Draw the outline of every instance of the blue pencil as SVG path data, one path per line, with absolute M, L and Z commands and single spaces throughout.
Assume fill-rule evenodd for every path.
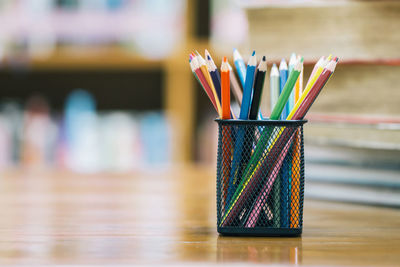
M 257 60 L 256 61 L 255 51 L 253 51 L 252 55 L 249 60 L 246 72 L 246 78 L 244 87 L 243 92 L 243 96 L 241 108 L 239 118 L 245 120 L 247 120 L 249 116 L 249 113 L 252 97 L 254 78 L 254 76 L 256 68 Z
M 243 169 L 247 163 L 245 158 L 249 156 L 246 152 L 243 156 L 244 149 L 244 145 L 246 140 L 246 132 L 244 128 L 239 128 L 236 137 L 235 146 L 229 183 L 227 197 L 226 206 L 228 207 L 230 203 L 230 200 L 236 189 L 237 185 L 240 181 L 241 174 Z M 244 88 L 243 92 L 243 96 L 239 119 L 244 120 L 249 119 L 249 115 L 252 98 L 253 91 L 254 79 L 256 68 L 257 62 L 255 52 L 254 50 L 249 60 L 246 72 L 246 79 Z M 248 144 L 246 145 L 251 149 Z
M 282 59 L 279 67 L 280 77 L 280 93 L 282 93 L 282 91 L 286 83 L 288 76 L 288 67 L 286 62 L 285 59 Z M 287 105 L 286 105 L 281 114 L 281 120 L 286 120 L 288 113 L 287 109 Z
M 233 55 L 234 59 L 234 63 L 240 80 L 242 85 L 242 89 L 243 88 L 245 87 L 246 71 L 247 73 L 246 67 L 244 61 L 242 57 L 237 49 L 234 49 Z

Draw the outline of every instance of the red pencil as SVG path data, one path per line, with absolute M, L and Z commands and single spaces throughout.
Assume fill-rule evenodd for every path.
M 324 86 L 327 81 L 334 71 L 336 66 L 337 62 L 336 60 L 331 60 L 327 65 L 312 87 L 309 92 L 300 105 L 291 119 L 292 120 L 299 120 L 303 119 L 305 115 L 308 111 Z

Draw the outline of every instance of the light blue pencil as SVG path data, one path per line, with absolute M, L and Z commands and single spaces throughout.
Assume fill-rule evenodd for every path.
M 245 64 L 243 59 L 240 53 L 239 52 L 235 47 L 233 53 L 234 62 L 237 72 L 243 88 L 245 87 L 246 73 L 247 72 Z

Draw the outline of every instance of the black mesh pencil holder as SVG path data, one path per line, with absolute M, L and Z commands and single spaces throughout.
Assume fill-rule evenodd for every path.
M 301 235 L 302 231 L 304 189 L 304 162 L 303 125 L 307 121 L 237 120 L 218 120 L 218 146 L 217 169 L 217 228 L 219 233 L 225 235 L 264 236 L 296 236 Z

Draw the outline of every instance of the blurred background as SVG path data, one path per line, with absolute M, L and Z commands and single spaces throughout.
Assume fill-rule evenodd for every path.
M 0 176 L 7 176 L 19 171 L 36 172 L 46 171 L 99 174 L 104 173 L 130 173 L 140 170 L 162 170 L 188 165 L 198 165 L 213 172 L 216 167 L 217 127 L 213 120 L 216 116 L 207 98 L 191 73 L 188 63 L 188 54 L 195 49 L 202 53 L 207 47 L 218 65 L 225 54 L 232 61 L 232 47 L 238 48 L 246 59 L 254 48 L 258 55 L 266 54 L 269 67 L 282 58 L 288 59 L 292 51 L 305 57 L 305 78 L 309 75 L 317 59 L 322 55 L 334 54 L 340 58 L 337 71 L 308 114 L 305 130 L 306 146 L 306 196 L 312 198 L 400 207 L 400 46 L 400 1 L 326 0 L 192 0 L 0 0 Z M 262 108 L 263 116 L 269 116 L 269 91 L 266 87 Z

